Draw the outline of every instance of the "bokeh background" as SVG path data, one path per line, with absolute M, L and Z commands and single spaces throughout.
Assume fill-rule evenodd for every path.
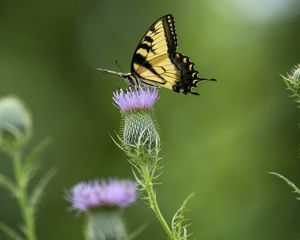
M 39 210 L 37 225 L 39 239 L 83 239 L 82 232 L 84 218 L 68 210 L 70 204 L 64 200 L 64 192 L 77 182 L 102 177 L 118 176 L 124 178 L 133 178 L 125 156 L 111 141 L 110 135 L 119 129 L 120 113 L 112 104 L 112 91 L 125 86 L 118 78 L 97 72 L 93 67 L 101 67 L 119 70 L 114 61 L 118 60 L 125 72 L 129 70 L 133 51 L 144 32 L 159 17 L 169 13 L 174 14 L 179 42 L 179 51 L 191 57 L 202 77 L 215 77 L 219 82 L 203 82 L 198 86 L 199 97 L 191 95 L 186 96 L 162 89 L 156 108 L 156 115 L 161 131 L 164 172 L 160 179 L 163 184 L 157 187 L 159 202 L 168 221 L 189 193 L 195 192 L 196 196 L 190 203 L 189 217 L 193 223 L 189 230 L 193 233 L 191 239 L 222 240 L 300 239 L 300 205 L 287 185 L 276 177 L 269 175 L 267 171 L 277 171 L 300 185 L 299 162 L 299 111 L 286 90 L 280 74 L 285 74 L 299 61 L 300 15 L 300 0 L 238 0 L 136 1 L 93 0 L 11 1 L 1 0 L 0 5 L 0 96 L 12 94 L 21 97 L 33 113 L 34 121 L 34 137 L 28 147 L 30 148 L 46 137 L 51 135 L 53 142 L 42 155 L 43 167 L 41 174 L 54 165 L 60 170 L 48 187 Z M 150 210 L 140 201 L 127 209 L 124 215 L 129 231 L 133 231 L 145 222 L 149 225 L 137 239 L 167 239 Z M 14 201 L 0 188 L 0 220 L 14 227 L 19 225 L 20 217 Z M 0 172 L 12 176 L 9 160 L 1 153 Z M 5 239 L 0 233 L 0 239 Z

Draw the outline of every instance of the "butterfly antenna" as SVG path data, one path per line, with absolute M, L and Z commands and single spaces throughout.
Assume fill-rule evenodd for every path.
M 120 77 L 121 77 L 125 74 L 121 72 L 117 72 L 106 69 L 98 68 L 96 68 L 96 70 L 106 73 L 113 74 L 111 75 L 116 75 Z
M 123 72 L 123 71 L 117 60 L 115 58 L 115 62 L 121 72 Z M 120 85 L 118 85 L 120 84 L 116 82 L 116 84 L 115 84 L 117 89 L 118 89 L 119 92 L 121 89 Z
M 118 64 L 118 60 L 115 60 L 115 62 L 121 72 L 124 72 L 119 63 Z
M 214 81 L 218 81 L 214 78 L 199 78 L 199 80 L 203 80 Z

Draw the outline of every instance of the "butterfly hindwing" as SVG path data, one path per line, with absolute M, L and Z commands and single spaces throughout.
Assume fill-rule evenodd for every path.
M 200 80 L 197 76 L 198 72 L 194 70 L 194 65 L 188 57 L 176 52 L 176 49 L 178 44 L 175 30 L 174 19 L 171 15 L 166 15 L 155 22 L 148 30 L 137 47 L 132 60 L 131 69 L 132 74 L 136 76 L 144 83 L 150 85 L 162 86 L 173 90 L 179 92 L 187 93 L 191 92 L 191 88 L 196 86 L 196 83 Z
M 195 63 L 191 62 L 190 58 L 179 53 L 176 53 L 172 60 L 180 71 L 181 73 L 181 77 L 182 81 L 177 82 L 176 85 L 173 86 L 173 90 L 180 93 L 181 89 L 184 94 L 191 92 L 192 87 L 197 87 L 197 83 L 201 80 L 198 76 L 198 72 L 194 68 L 194 64 Z

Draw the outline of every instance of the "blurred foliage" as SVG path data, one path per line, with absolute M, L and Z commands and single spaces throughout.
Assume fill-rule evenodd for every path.
M 11 94 L 17 95 L 27 103 L 33 113 L 34 125 L 34 138 L 32 146 L 48 135 L 53 138 L 53 143 L 44 153 L 44 173 L 50 166 L 55 166 L 60 170 L 48 187 L 41 205 L 37 225 L 39 239 L 83 239 L 81 230 L 83 219 L 68 211 L 68 203 L 63 199 L 64 191 L 78 181 L 108 176 L 132 177 L 130 167 L 123 154 L 112 142 L 109 135 L 119 128 L 119 111 L 112 105 L 111 96 L 116 88 L 125 85 L 118 79 L 95 71 L 93 67 L 103 67 L 118 70 L 113 60 L 117 59 L 124 70 L 129 70 L 132 53 L 144 32 L 158 17 L 171 12 L 175 18 L 180 52 L 190 56 L 203 77 L 216 77 L 218 82 L 202 82 L 199 86 L 200 97 L 182 95 L 163 89 L 156 110 L 161 130 L 165 170 L 160 180 L 165 184 L 158 186 L 158 199 L 165 214 L 168 218 L 190 192 L 197 192 L 190 204 L 193 238 L 214 240 L 299 239 L 300 205 L 281 181 L 269 175 L 268 171 L 277 171 L 300 185 L 298 152 L 299 132 L 297 126 L 300 117 L 295 104 L 289 97 L 279 73 L 284 74 L 299 61 L 300 15 L 299 0 L 280 1 L 276 0 L 253 1 L 237 0 L 219 1 L 197 0 L 179 1 L 139 1 L 135 0 L 119 1 L 98 0 L 76 1 L 15 1 L 1 0 L 0 5 L 0 96 Z M 164 234 L 150 212 L 141 201 L 126 211 L 127 224 L 131 232 L 143 223 L 150 223 L 146 229 L 137 239 L 165 239 Z M 18 210 L 4 190 L 0 189 L 0 220 L 13 227 L 19 224 Z M 0 170 L 6 175 L 12 174 L 7 158 L 1 153 Z

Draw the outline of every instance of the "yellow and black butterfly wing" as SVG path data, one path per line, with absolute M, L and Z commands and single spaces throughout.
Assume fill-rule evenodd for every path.
M 131 66 L 131 72 L 144 83 L 150 85 L 161 86 L 172 89 L 176 92 L 183 92 L 184 94 L 191 93 L 191 89 L 196 86 L 196 83 L 202 79 L 197 76 L 198 72 L 194 69 L 194 65 L 188 57 L 176 52 L 177 45 L 178 45 L 175 31 L 174 18 L 170 15 L 166 15 L 159 19 L 154 23 L 151 26 L 141 40 L 134 53 Z

